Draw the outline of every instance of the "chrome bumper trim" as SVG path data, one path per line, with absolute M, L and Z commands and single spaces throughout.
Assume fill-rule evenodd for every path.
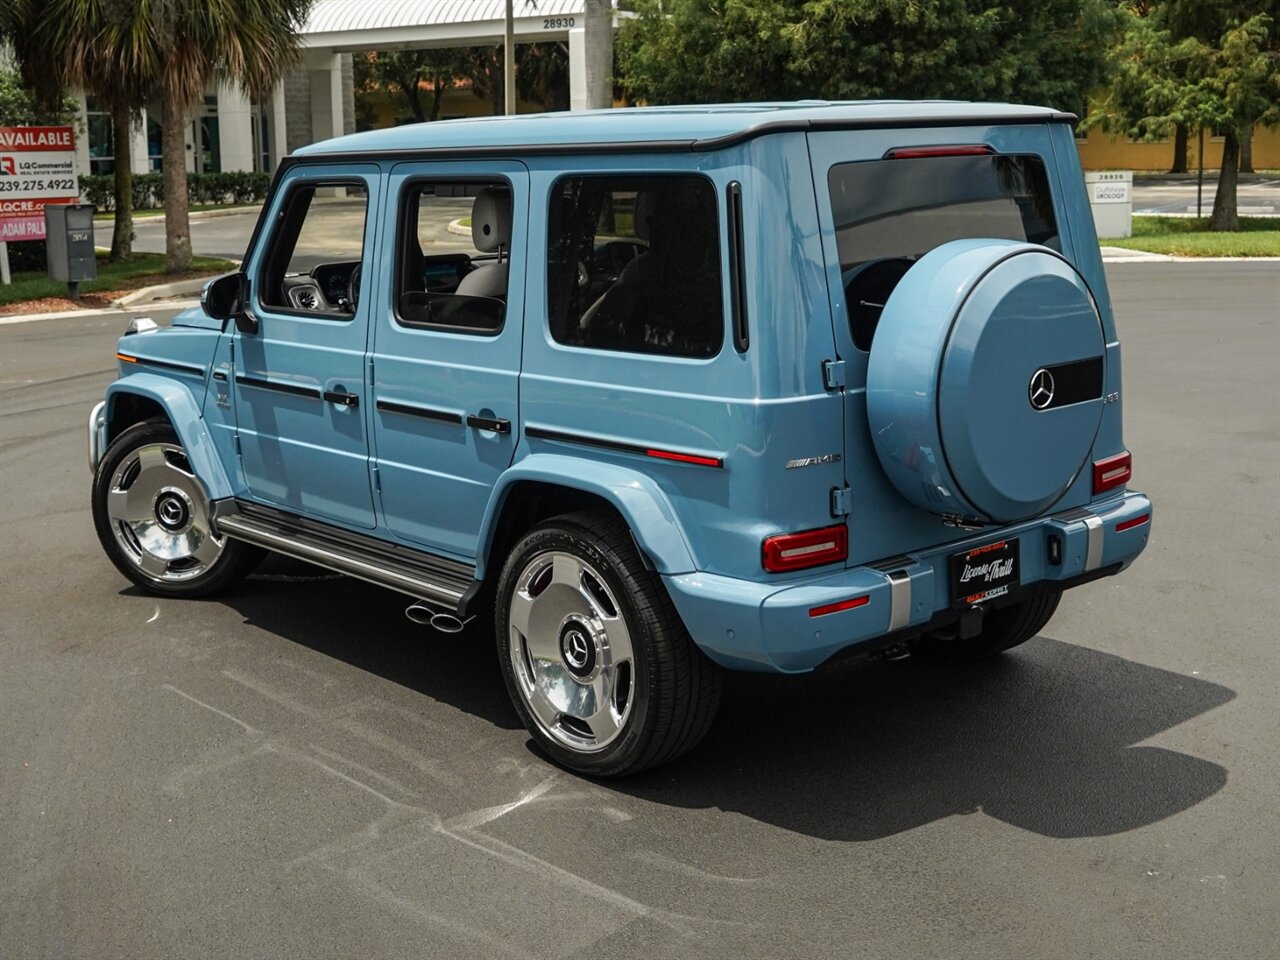
M 1084 567 L 1085 572 L 1090 572 L 1098 568 L 1102 562 L 1104 542 L 1104 525 L 1102 519 L 1096 515 L 1090 514 L 1089 516 L 1082 518 L 1087 530 L 1087 549 Z
M 896 570 L 885 574 L 890 584 L 891 607 L 888 631 L 893 631 L 905 628 L 910 624 L 912 593 L 910 576 L 905 570 Z
M 105 442 L 105 414 L 106 402 L 104 399 L 95 405 L 89 415 L 87 424 L 88 440 L 88 460 L 90 472 L 95 472 L 98 464 L 104 452 Z

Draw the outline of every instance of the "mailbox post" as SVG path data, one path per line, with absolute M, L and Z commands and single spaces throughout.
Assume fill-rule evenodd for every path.
M 47 274 L 50 280 L 67 282 L 70 299 L 78 299 L 78 282 L 96 279 L 93 216 L 95 208 L 92 204 L 49 204 L 44 206 L 47 259 Z

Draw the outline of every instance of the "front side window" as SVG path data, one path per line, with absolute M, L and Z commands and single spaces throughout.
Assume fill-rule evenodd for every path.
M 1060 249 L 1053 206 L 1044 164 L 1037 156 L 962 155 L 858 161 L 832 166 L 828 179 L 836 240 L 854 344 L 868 351 L 884 303 L 906 271 L 927 252 L 949 241 L 967 238 L 993 238 L 1025 241 Z
M 401 194 L 395 296 L 397 322 L 404 326 L 448 328 L 456 332 L 492 334 L 503 328 L 508 293 L 513 213 L 513 193 L 506 181 L 413 183 Z
M 286 198 L 279 217 L 277 233 L 270 240 L 262 274 L 260 300 L 267 306 L 334 319 L 349 319 L 354 313 L 359 300 L 362 270 L 361 266 L 368 199 L 367 187 L 361 182 L 309 183 L 295 187 Z
M 579 347 L 707 359 L 719 352 L 724 336 L 724 326 L 718 210 L 715 190 L 709 181 L 699 176 L 565 177 L 552 188 L 549 216 L 548 296 L 550 331 L 557 343 Z

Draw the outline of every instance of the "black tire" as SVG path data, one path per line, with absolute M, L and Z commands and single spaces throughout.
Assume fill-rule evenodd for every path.
M 971 638 L 961 639 L 948 632 L 927 635 L 912 643 L 913 652 L 931 659 L 954 662 L 966 662 L 987 659 L 1021 644 L 1032 638 L 1045 627 L 1055 612 L 1062 595 L 1061 590 L 1037 594 L 1014 605 L 990 611 L 985 616 L 981 633 Z
M 120 572 L 146 592 L 165 597 L 197 597 L 210 595 L 224 589 L 251 573 L 265 554 L 261 549 L 230 539 L 214 537 L 210 523 L 207 492 L 187 460 L 177 434 L 166 420 L 148 420 L 127 428 L 111 444 L 97 467 L 92 486 L 91 503 L 96 532 L 105 552 Z
M 567 514 L 542 523 L 523 537 L 506 560 L 496 593 L 495 628 L 500 665 L 513 706 L 539 747 L 556 763 L 572 771 L 596 777 L 619 777 L 673 760 L 696 746 L 710 728 L 720 701 L 721 670 L 694 645 L 657 575 L 644 567 L 628 527 L 609 512 Z

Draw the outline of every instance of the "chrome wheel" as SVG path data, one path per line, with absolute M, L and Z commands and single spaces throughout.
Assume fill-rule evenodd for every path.
M 223 554 L 226 541 L 213 536 L 205 492 L 179 444 L 157 442 L 138 446 L 122 458 L 111 475 L 104 506 L 112 534 L 123 555 L 144 577 L 164 583 L 180 583 L 198 578 L 210 570 Z
M 601 574 L 578 556 L 562 551 L 548 551 L 532 557 L 519 573 L 509 601 L 507 646 L 516 689 L 538 727 L 555 742 L 578 753 L 593 753 L 604 749 L 621 734 L 632 709 L 634 651 L 631 635 L 620 606 Z

